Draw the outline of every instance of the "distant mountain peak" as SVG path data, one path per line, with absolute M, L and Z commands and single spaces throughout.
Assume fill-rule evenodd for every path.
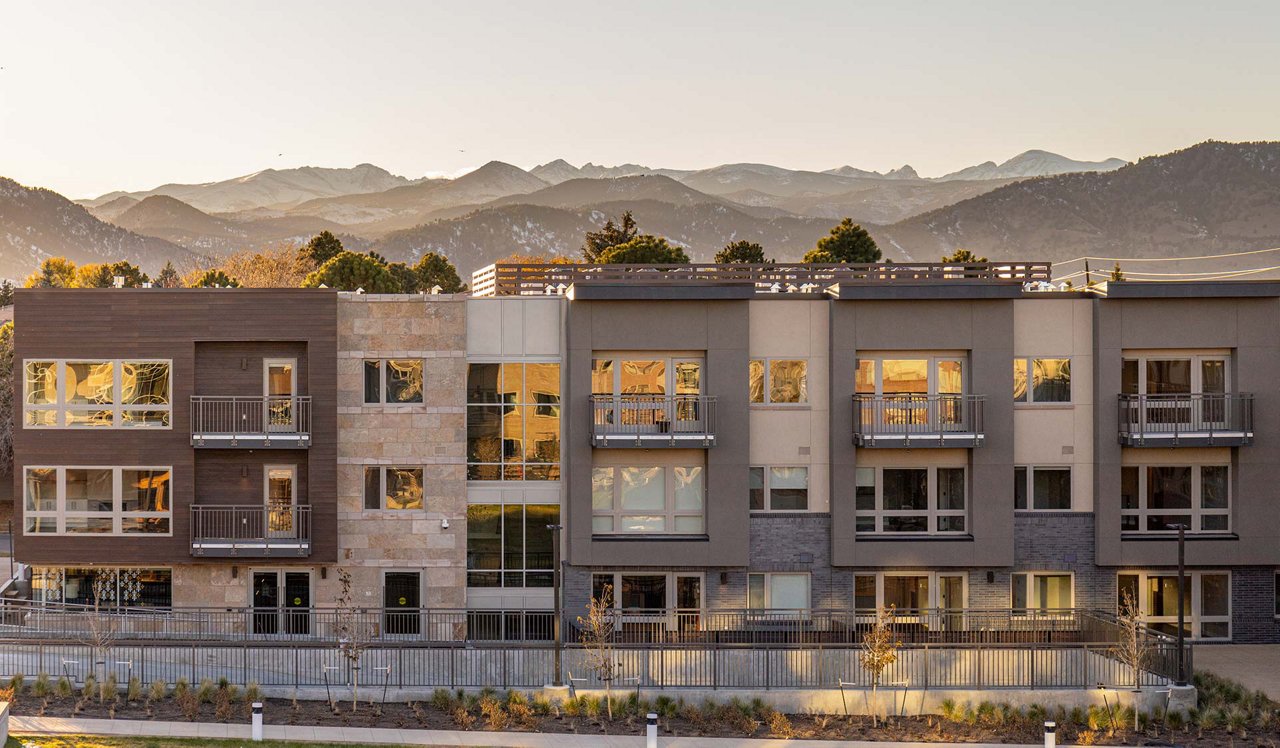
M 1114 171 L 1128 163 L 1120 159 L 1113 158 L 1098 162 L 1080 161 L 1040 149 L 1032 149 L 1019 154 L 997 165 L 994 161 L 988 161 L 939 177 L 942 181 L 956 180 L 1015 179 L 1056 175 L 1070 173 Z

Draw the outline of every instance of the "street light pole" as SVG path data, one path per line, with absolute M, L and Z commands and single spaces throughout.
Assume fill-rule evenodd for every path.
M 562 653 L 563 643 L 562 639 L 561 568 L 560 533 L 564 526 L 558 524 L 550 524 L 546 527 L 552 532 L 553 540 L 553 597 L 554 611 L 553 628 L 554 650 L 554 664 L 553 687 L 563 687 L 562 666 Z

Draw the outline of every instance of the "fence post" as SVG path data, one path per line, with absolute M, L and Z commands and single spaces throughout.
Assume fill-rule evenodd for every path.
M 450 678 L 451 688 L 456 688 L 457 683 L 456 672 L 456 656 L 457 646 L 455 642 L 449 647 L 450 657 Z
M 713 644 L 711 651 L 712 657 L 712 690 L 717 690 L 719 682 L 718 673 L 718 654 L 719 648 L 718 644 Z
M 1036 654 L 1038 650 L 1038 645 L 1033 644 L 1030 650 L 1030 690 L 1035 690 L 1036 686 Z
M 773 650 L 766 647 L 760 650 L 755 650 L 763 652 L 765 664 L 765 690 L 770 690 L 771 668 L 771 659 L 770 654 Z

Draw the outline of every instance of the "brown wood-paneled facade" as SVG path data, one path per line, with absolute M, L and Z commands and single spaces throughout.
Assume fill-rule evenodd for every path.
M 34 565 L 232 563 L 233 559 L 193 559 L 190 550 L 190 507 L 193 503 L 250 504 L 261 502 L 265 465 L 298 465 L 297 502 L 312 506 L 312 552 L 307 563 L 331 563 L 337 561 L 336 436 L 336 291 L 319 289 L 24 289 L 17 291 L 14 378 L 15 394 L 15 556 Z M 125 358 L 172 359 L 171 429 L 34 429 L 21 426 L 24 360 Z M 25 535 L 23 522 L 25 466 L 172 466 L 172 536 Z M 297 394 L 312 397 L 311 448 L 303 450 L 196 449 L 191 446 L 190 398 L 194 395 L 261 396 L 264 358 L 297 358 Z

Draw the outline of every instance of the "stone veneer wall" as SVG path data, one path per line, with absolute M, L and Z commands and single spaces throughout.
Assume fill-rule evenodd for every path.
M 339 565 L 350 570 L 360 603 L 381 606 L 383 571 L 422 571 L 422 605 L 439 608 L 465 608 L 466 498 L 465 463 L 466 437 L 465 408 L 466 349 L 465 296 L 358 295 L 343 293 L 338 303 L 338 505 Z M 363 360 L 418 358 L 424 359 L 424 403 L 402 405 L 366 405 L 363 401 Z M 424 466 L 425 509 L 421 511 L 363 510 L 363 471 L 366 465 Z M 336 573 L 326 581 L 316 580 L 318 601 L 324 604 L 336 595 Z

